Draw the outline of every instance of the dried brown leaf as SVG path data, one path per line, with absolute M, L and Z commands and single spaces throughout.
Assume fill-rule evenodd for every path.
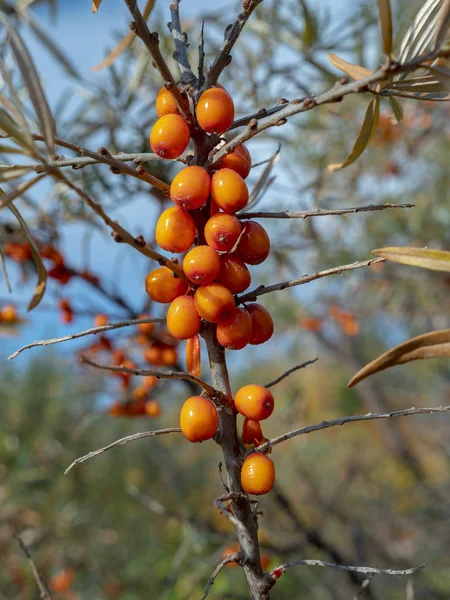
M 392 50 L 392 18 L 390 0 L 377 0 L 379 12 L 381 33 L 383 42 L 383 50 L 386 55 L 390 57 Z
M 373 249 L 372 253 L 391 261 L 402 264 L 419 267 L 432 270 L 450 272 L 450 252 L 448 251 L 405 247 L 388 247 L 374 250 Z
M 348 62 L 336 55 L 332 53 L 328 53 L 328 57 L 331 63 L 338 69 L 342 71 L 350 77 L 355 80 L 359 80 L 364 78 L 372 74 L 372 71 L 361 66 L 353 64 Z
M 450 329 L 440 331 L 435 331 L 412 338 L 386 352 L 360 370 L 348 383 L 348 387 L 352 387 L 364 379 L 376 373 L 391 367 L 416 360 L 446 357 L 450 357 Z
M 28 147 L 28 139 L 24 132 L 23 132 L 18 124 L 7 111 L 0 107 L 0 130 L 4 131 L 6 134 L 15 140 L 23 147 Z
M 92 12 L 95 13 L 97 13 L 100 6 L 102 2 L 102 0 L 93 0 L 92 8 Z

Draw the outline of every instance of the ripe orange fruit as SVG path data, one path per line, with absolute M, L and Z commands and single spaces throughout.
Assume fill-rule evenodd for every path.
M 145 411 L 147 415 L 151 417 L 155 417 L 159 416 L 161 411 L 160 408 L 159 404 L 155 401 L 154 400 L 150 400 L 145 403 Z
M 258 421 L 267 419 L 272 414 L 274 407 L 274 399 L 270 391 L 263 386 L 256 384 L 249 384 L 239 389 L 235 396 L 234 401 L 237 411 L 245 417 Z
M 184 294 L 187 291 L 188 287 L 187 283 L 178 277 L 174 276 L 173 272 L 166 267 L 159 267 L 148 274 L 145 280 L 146 291 L 155 302 L 162 303 L 167 303 L 171 302 L 177 297 Z
M 262 554 L 260 558 L 260 560 L 261 566 L 263 571 L 266 571 L 270 565 L 272 561 L 272 559 L 269 555 L 265 554 Z
M 154 328 L 154 323 L 141 323 L 137 325 L 138 330 L 142 333 L 146 335 L 150 335 L 153 332 Z M 147 318 L 150 316 L 145 314 L 140 314 L 137 319 L 142 319 Z
M 159 380 L 154 376 L 150 375 L 148 376 L 144 376 L 142 379 L 142 385 L 141 383 L 142 388 L 146 390 L 147 392 L 154 388 L 157 384 Z
M 201 373 L 201 349 L 199 336 L 195 335 L 187 340 L 186 347 L 186 367 L 188 372 L 192 375 L 196 377 L 200 377 Z
M 200 245 L 190 250 L 186 255 L 183 261 L 183 270 L 187 278 L 193 283 L 206 285 L 213 282 L 219 274 L 221 266 L 221 261 L 216 251 L 207 245 Z
M 196 108 L 196 117 L 199 125 L 205 132 L 212 133 L 222 134 L 230 127 L 234 119 L 234 104 L 232 98 L 223 87 L 214 87 L 205 91 L 199 98 Z
M 264 437 L 262 431 L 261 426 L 259 421 L 247 418 L 245 417 L 242 430 L 242 443 L 245 444 L 259 445 L 263 441 Z
M 74 580 L 76 574 L 74 570 L 69 568 L 66 568 L 56 573 L 50 578 L 49 582 L 49 586 L 52 591 L 56 593 L 63 593 L 69 591 Z
M 201 320 L 196 308 L 193 296 L 182 295 L 175 299 L 171 304 L 167 313 L 167 327 L 172 336 L 178 339 L 187 339 L 192 337 L 200 332 Z
M 172 346 L 167 345 L 162 348 L 161 353 L 161 361 L 164 366 L 174 366 L 177 362 L 178 358 L 178 354 L 176 348 Z
M 233 544 L 224 548 L 223 552 L 222 553 L 222 560 L 223 560 L 229 556 L 236 553 L 240 551 L 240 547 L 239 544 Z M 227 562 L 226 567 L 230 568 L 237 567 L 238 565 L 237 561 Z
M 194 220 L 190 214 L 178 207 L 170 207 L 162 213 L 157 222 L 155 236 L 157 244 L 163 249 L 175 253 L 180 253 L 189 249 L 195 240 L 196 232 L 196 228 Z
M 208 245 L 215 250 L 221 252 L 230 252 L 234 247 L 242 230 L 241 224 L 235 216 L 223 213 L 217 213 L 208 220 L 205 226 L 204 231 L 205 239 Z
M 214 323 L 218 323 L 228 318 L 233 314 L 235 307 L 235 301 L 231 292 L 224 286 L 217 283 L 200 286 L 196 290 L 194 298 L 197 311 L 200 316 L 207 321 Z
M 234 170 L 227 168 L 223 168 L 215 172 L 211 181 L 211 195 L 218 207 L 226 213 L 233 214 L 242 209 L 247 205 L 249 196 L 247 185 L 241 176 Z
M 2 321 L 10 323 L 14 323 L 17 319 L 18 316 L 16 307 L 13 305 L 6 305 L 1 309 L 0 313 L 0 317 Z M 67 321 L 65 322 L 69 322 L 71 321 Z M 72 315 L 71 311 L 70 312 Z
M 228 319 L 219 323 L 217 327 L 217 339 L 221 345 L 228 349 L 235 350 L 239 350 L 245 347 L 248 343 L 251 335 L 252 325 L 251 318 L 248 312 L 244 309 L 236 308 L 231 317 Z
M 246 493 L 254 495 L 260 495 L 268 493 L 272 489 L 275 478 L 275 468 L 271 459 L 266 455 L 260 452 L 255 451 L 248 455 L 244 461 L 241 472 L 241 483 L 242 487 Z
M 249 287 L 251 282 L 251 276 L 249 271 L 243 260 L 235 253 L 224 255 L 221 258 L 221 263 L 219 276 L 217 277 L 217 281 L 229 289 L 234 294 L 241 293 Z
M 209 399 L 199 396 L 194 396 L 187 399 L 183 405 L 180 415 L 180 426 L 185 437 L 192 442 L 201 442 L 212 438 L 218 430 L 218 416 L 217 411 L 214 405 Z
M 186 149 L 190 140 L 190 131 L 189 127 L 182 117 L 177 114 L 168 114 L 158 119 L 151 131 L 150 138 L 150 144 L 153 151 L 159 156 L 166 159 L 174 159 L 179 157 Z
M 136 401 L 140 402 L 146 399 L 147 397 L 147 390 L 142 386 L 138 386 L 140 387 L 136 387 L 133 391 L 133 396 Z
M 232 153 L 226 155 L 222 160 L 220 164 L 220 168 L 227 168 L 231 169 L 235 171 L 244 179 L 249 175 L 251 168 L 251 157 L 249 152 L 244 145 L 238 145 Z
M 163 87 L 159 91 L 156 98 L 155 104 L 157 116 L 160 118 L 166 115 L 171 114 L 178 114 L 178 110 L 177 105 L 175 98 L 170 91 Z
M 94 326 L 96 327 L 100 327 L 108 325 L 109 321 L 109 319 L 107 315 L 103 313 L 99 313 L 95 316 L 94 321 Z
M 244 226 L 244 230 L 239 242 L 237 249 L 238 255 L 243 259 L 245 263 L 252 265 L 257 265 L 263 262 L 269 254 L 270 250 L 270 239 L 265 229 L 258 223 L 251 221 L 247 221 Z
M 70 310 L 66 310 L 61 312 L 61 319 L 62 323 L 67 324 L 69 324 L 73 322 L 73 312 Z M 7 320 L 5 319 L 4 319 L 5 321 Z M 3 318 L 3 313 L 2 316 Z M 11 322 L 13 321 L 8 321 Z
M 193 210 L 201 207 L 205 203 L 209 196 L 211 187 L 211 179 L 209 174 L 204 168 L 197 166 L 191 166 L 185 168 L 178 173 L 173 180 L 170 187 L 170 195 L 173 202 L 178 206 L 186 210 Z
M 162 366 L 163 362 L 162 361 L 162 348 L 160 344 L 155 343 L 150 346 L 143 351 L 143 358 L 150 364 L 156 366 Z
M 249 343 L 253 345 L 258 345 L 266 342 L 272 337 L 274 330 L 274 326 L 272 318 L 270 314 L 261 304 L 256 303 L 252 303 L 245 306 L 250 315 L 252 322 L 252 331 Z

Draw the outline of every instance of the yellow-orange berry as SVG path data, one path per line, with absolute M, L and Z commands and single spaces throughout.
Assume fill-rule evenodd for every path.
M 251 282 L 251 276 L 249 271 L 243 260 L 235 253 L 221 256 L 221 264 L 219 276 L 217 277 L 217 281 L 229 289 L 234 294 L 241 293 L 249 287 Z
M 94 322 L 94 326 L 96 327 L 100 327 L 105 326 L 109 323 L 109 319 L 107 315 L 103 313 L 97 313 L 99 314 L 95 315 Z
M 224 168 L 217 171 L 213 176 L 211 182 L 211 195 L 218 207 L 226 213 L 233 214 L 242 209 L 247 205 L 249 196 L 247 185 L 241 176 L 234 170 L 228 168 Z
M 262 566 L 263 571 L 266 571 L 270 565 L 272 561 L 272 559 L 269 555 L 265 554 L 262 554 L 260 558 L 261 568 Z
M 275 479 L 275 468 L 271 459 L 266 455 L 259 452 L 253 452 L 248 455 L 244 461 L 241 472 L 241 484 L 244 491 L 249 494 L 256 495 L 260 495 L 268 493 L 272 489 Z
M 223 552 L 222 553 L 222 558 L 223 560 L 227 558 L 227 557 L 236 553 L 240 551 L 240 546 L 237 544 L 233 544 L 224 548 Z M 226 562 L 226 567 L 231 568 L 239 566 L 237 565 L 239 564 L 235 561 L 231 561 L 227 563 Z
M 139 402 L 144 401 L 147 397 L 147 391 L 143 386 L 139 386 L 134 389 L 133 394 L 135 400 Z
M 201 320 L 195 306 L 194 299 L 190 296 L 184 295 L 175 299 L 170 306 L 167 315 L 167 327 L 172 336 L 178 339 L 188 339 L 195 335 L 199 332 L 201 324 Z
M 228 252 L 232 250 L 236 243 L 242 230 L 241 222 L 233 215 L 222 213 L 217 213 L 208 220 L 205 226 L 204 231 L 205 239 L 208 245 L 215 250 L 221 252 Z
M 196 108 L 196 117 L 199 125 L 205 132 L 212 133 L 222 134 L 230 127 L 234 119 L 234 104 L 232 98 L 223 87 L 214 87 L 205 91 L 199 98 Z
M 13 305 L 6 305 L 1 309 L 0 314 L 1 319 L 5 322 L 13 323 L 17 320 L 17 316 L 18 316 L 16 307 Z
M 244 145 L 238 145 L 234 150 L 234 151 L 226 155 L 222 160 L 220 164 L 220 168 L 227 168 L 231 169 L 235 171 L 244 179 L 249 175 L 251 168 L 251 157 L 249 152 Z
M 207 321 L 214 323 L 218 323 L 228 318 L 233 314 L 235 307 L 235 301 L 231 292 L 224 286 L 213 282 L 212 284 L 200 286 L 196 290 L 194 298 L 197 311 L 200 316 Z
M 141 383 L 142 388 L 146 390 L 147 392 L 154 388 L 157 384 L 158 383 L 158 379 L 154 376 L 149 375 L 151 376 L 144 376 L 142 379 L 142 385 Z
M 184 294 L 187 290 L 188 286 L 186 282 L 178 277 L 174 276 L 173 272 L 166 267 L 160 267 L 150 272 L 145 279 L 145 283 L 146 291 L 155 302 L 162 303 L 167 303 L 171 302 L 177 297 Z
M 150 335 L 153 331 L 154 327 L 154 323 L 141 323 L 137 325 L 138 330 L 142 333 L 146 335 Z M 140 314 L 137 319 L 141 319 L 148 318 L 149 316 L 145 314 Z
M 239 389 L 236 394 L 234 400 L 236 410 L 245 417 L 258 421 L 267 419 L 272 414 L 274 407 L 274 399 L 271 393 L 266 387 L 256 384 L 249 384 Z
M 191 166 L 183 169 L 174 178 L 170 187 L 170 195 L 173 202 L 178 206 L 186 210 L 192 210 L 200 208 L 206 201 L 209 197 L 211 186 L 211 179 L 209 174 L 204 168 L 197 166 Z
M 157 244 L 163 249 L 175 253 L 180 253 L 189 249 L 194 241 L 196 233 L 196 228 L 195 223 L 191 215 L 178 207 L 170 207 L 162 213 L 157 222 L 155 236 Z
M 164 87 L 162 87 L 159 91 L 156 98 L 155 104 L 157 116 L 160 118 L 166 115 L 171 114 L 178 114 L 178 110 L 177 103 L 174 97 L 171 92 Z
M 218 416 L 217 411 L 214 405 L 209 399 L 199 396 L 193 396 L 185 401 L 181 410 L 180 417 L 180 426 L 185 437 L 192 442 L 201 442 L 212 438 L 218 430 Z
M 168 114 L 158 119 L 152 129 L 150 137 L 150 144 L 153 151 L 162 158 L 173 159 L 178 158 L 186 149 L 189 143 L 190 137 L 190 131 L 189 127 L 182 117 L 177 114 Z
M 160 415 L 161 410 L 159 405 L 156 401 L 152 400 L 150 400 L 145 403 L 145 411 L 147 415 L 154 418 Z
M 164 366 L 173 366 L 177 363 L 178 357 L 177 349 L 173 346 L 164 346 L 161 351 L 161 359 Z
M 219 323 L 217 327 L 217 339 L 221 345 L 228 349 L 235 350 L 239 350 L 243 348 L 249 343 L 252 328 L 251 317 L 245 309 L 236 308 L 230 318 Z
M 193 283 L 206 285 L 213 282 L 219 274 L 221 266 L 221 261 L 216 251 L 207 245 L 200 245 L 190 250 L 186 255 L 183 261 L 183 270 L 187 278 Z
M 248 220 L 244 226 L 244 230 L 238 244 L 237 251 L 238 255 L 248 264 L 253 265 L 257 265 L 263 262 L 269 254 L 270 250 L 270 239 L 265 229 L 258 223 Z
M 257 445 L 261 444 L 264 438 L 261 427 L 260 422 L 256 420 L 245 418 L 242 429 L 242 434 L 241 438 L 243 444 L 248 444 Z
M 163 364 L 162 359 L 162 349 L 161 345 L 156 343 L 157 344 L 153 344 L 148 348 L 143 351 L 143 357 L 149 364 L 157 366 L 161 366 Z
M 256 303 L 246 305 L 246 308 L 251 317 L 252 323 L 252 331 L 249 343 L 253 345 L 258 345 L 266 342 L 272 337 L 274 330 L 274 326 L 272 318 L 269 312 L 260 304 Z

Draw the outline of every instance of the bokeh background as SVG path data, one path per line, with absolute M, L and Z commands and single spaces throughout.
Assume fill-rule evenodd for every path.
M 192 391 L 181 383 L 161 383 L 150 393 L 162 410 L 158 417 L 117 418 L 108 413 L 111 404 L 127 396 L 118 379 L 81 366 L 75 354 L 87 350 L 88 338 L 48 348 L 34 348 L 8 363 L 6 358 L 25 342 L 77 332 L 90 327 L 99 312 L 116 321 L 145 312 L 158 316 L 161 309 L 148 304 L 143 280 L 153 265 L 132 249 L 114 243 L 102 224 L 64 186 L 44 180 L 16 202 L 37 240 L 49 241 L 59 250 L 73 273 L 67 282 L 52 278 L 41 306 L 26 314 L 36 277 L 32 264 L 7 261 L 13 293 L 0 275 L 0 305 L 15 304 L 22 323 L 0 329 L 0 598 L 38 598 L 30 571 L 11 533 L 20 531 L 54 597 L 187 600 L 198 598 L 225 548 L 236 542 L 231 528 L 212 503 L 223 492 L 218 473 L 219 449 L 212 442 L 193 446 L 177 436 L 138 441 L 95 458 L 63 474 L 72 460 L 129 433 L 177 425 L 179 406 Z M 305 558 L 400 569 L 427 563 L 421 574 L 409 579 L 376 577 L 362 590 L 361 578 L 323 569 L 294 568 L 278 581 L 273 598 L 350 599 L 449 599 L 449 416 L 443 415 L 354 424 L 293 439 L 273 449 L 278 478 L 275 491 L 261 500 L 260 541 L 271 564 Z M 252 287 L 367 258 L 375 247 L 403 245 L 449 249 L 449 104 L 405 100 L 403 121 L 395 124 L 388 101 L 384 101 L 378 131 L 361 159 L 346 170 L 330 174 L 326 165 L 344 160 L 357 135 L 367 102 L 359 96 L 303 114 L 248 144 L 255 164 L 266 159 L 282 146 L 257 205 L 260 210 L 339 208 L 386 202 L 411 202 L 416 208 L 317 219 L 265 222 L 272 238 L 272 253 L 264 265 L 252 270 Z M 320 360 L 276 387 L 276 413 L 263 429 L 268 438 L 307 424 L 351 414 L 450 404 L 450 369 L 446 360 L 400 366 L 349 390 L 346 383 L 357 370 L 386 349 L 413 335 L 449 327 L 449 277 L 444 274 L 384 263 L 261 298 L 276 320 L 276 335 L 268 345 L 228 354 L 233 390 L 250 381 L 266 383 L 291 366 L 316 357 Z M 18 27 L 33 56 L 56 119 L 58 136 L 94 150 L 103 145 L 113 152 L 148 151 L 148 134 L 155 119 L 154 100 L 160 83 L 138 39 L 109 69 L 91 71 L 126 34 L 130 18 L 121 0 L 104 0 L 97 16 L 91 13 L 91 1 L 18 2 L 0 2 Z M 292 0 L 265 1 L 249 23 L 222 81 L 234 98 L 238 117 L 275 104 L 280 97 L 293 98 L 324 91 L 341 75 L 327 59 L 327 51 L 372 68 L 381 60 L 375 1 L 312 3 Z M 167 202 L 154 188 L 114 175 L 102 165 L 67 173 L 127 228 L 151 241 L 156 218 Z M 238 2 L 183 1 L 181 9 L 195 65 L 201 20 L 205 21 L 207 63 L 213 57 L 225 27 L 238 12 Z M 246 585 L 241 570 L 229 568 L 215 582 L 211 598 L 247 598 Z M 136 335 L 122 329 L 109 335 L 109 342 L 146 366 Z M 157 1 L 149 23 L 160 32 L 163 51 L 169 58 L 173 50 L 167 32 L 168 2 Z M 396 47 L 422 2 L 394 3 Z M 3 210 L 0 219 L 2 245 L 11 241 L 13 218 Z M 73 322 L 63 324 L 58 304 L 68 298 L 73 308 Z M 176 169 L 158 165 L 150 171 L 169 182 Z M 6 63 L 27 105 L 21 81 L 7 57 Z M 249 176 L 250 187 L 257 182 L 266 165 L 260 165 Z M 0 153 L 2 163 L 23 162 L 23 157 Z M 11 190 L 17 181 L 5 181 L 1 186 Z M 4 78 L 0 92 L 8 94 Z M 99 279 L 87 281 L 82 272 Z M 177 348 L 182 364 L 184 347 Z

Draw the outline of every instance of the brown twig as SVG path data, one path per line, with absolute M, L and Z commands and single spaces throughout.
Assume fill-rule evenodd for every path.
M 41 600 L 51 600 L 51 597 L 46 585 L 41 577 L 37 568 L 33 560 L 30 552 L 27 546 L 19 535 L 13 532 L 13 536 L 17 541 L 21 549 L 25 555 L 32 571 L 32 573 L 39 590 Z
M 387 204 L 374 205 L 370 205 L 359 207 L 339 209 L 318 209 L 306 211 L 291 211 L 269 212 L 245 212 L 237 214 L 237 218 L 241 220 L 252 219 L 270 218 L 283 219 L 293 219 L 291 218 L 305 219 L 310 217 L 323 216 L 342 215 L 375 211 L 379 211 L 387 209 L 408 208 L 412 208 L 416 206 L 413 204 L 399 204 L 385 203 Z
M 432 414 L 450 412 L 450 406 L 441 407 L 421 408 L 412 408 L 376 414 L 372 413 L 368 413 L 364 415 L 357 415 L 339 418 L 327 421 L 322 421 L 321 423 L 303 427 L 281 435 L 266 442 L 257 447 L 261 451 L 266 451 L 270 448 L 280 443 L 297 436 L 333 427 L 342 426 L 347 423 L 354 422 L 367 421 L 379 419 L 385 419 L 422 414 Z
M 200 600 L 204 600 L 206 599 L 213 584 L 216 578 L 219 574 L 222 569 L 229 563 L 238 561 L 241 557 L 241 552 L 236 552 L 225 557 L 217 566 L 209 579 L 203 595 Z
M 286 378 L 291 374 L 314 363 L 318 361 L 318 357 L 314 359 L 310 360 L 303 363 L 295 366 L 291 368 L 284 373 L 276 379 L 269 383 L 265 385 L 266 389 L 274 386 L 279 383 Z
M 161 318 L 146 318 L 142 319 L 135 319 L 118 322 L 103 326 L 93 328 L 76 333 L 61 337 L 37 341 L 26 345 L 20 348 L 7 358 L 11 360 L 15 358 L 24 351 L 31 348 L 39 346 L 47 346 L 62 342 L 68 341 L 89 335 L 94 335 L 108 331 L 130 326 L 138 325 L 142 323 L 165 323 L 167 319 Z
M 97 450 L 91 452 L 86 455 L 76 459 L 69 466 L 63 473 L 66 474 L 76 465 L 107 451 L 117 446 L 124 445 L 132 441 L 171 433 L 181 433 L 181 428 L 167 428 L 165 429 L 137 433 L 127 436 Z
M 359 268 L 366 267 L 379 262 L 384 262 L 384 259 L 370 259 L 365 261 L 348 264 L 317 272 L 311 275 L 306 275 L 298 279 L 283 282 L 269 286 L 260 286 L 254 290 L 247 293 L 237 298 L 237 303 L 253 302 L 258 296 L 304 284 L 332 275 L 336 275 L 348 271 L 354 270 Z
M 419 565 L 419 566 L 403 570 L 383 569 L 361 566 L 340 565 L 323 561 L 313 559 L 309 560 L 301 560 L 283 564 L 272 570 L 270 576 L 275 577 L 274 573 L 281 572 L 296 566 L 314 566 L 330 568 L 364 574 L 384 575 L 395 576 L 404 576 L 411 575 L 419 571 L 425 567 L 426 563 Z

